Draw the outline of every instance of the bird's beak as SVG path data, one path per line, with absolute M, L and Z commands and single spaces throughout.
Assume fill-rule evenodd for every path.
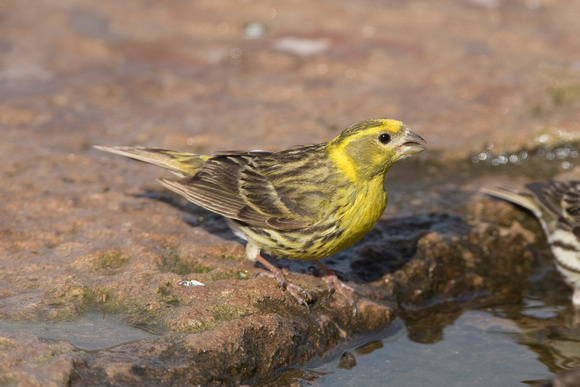
M 411 131 L 409 132 L 403 141 L 403 144 L 398 147 L 401 154 L 404 155 L 412 155 L 417 154 L 425 150 L 427 148 L 421 143 L 427 143 L 422 137 L 415 133 Z

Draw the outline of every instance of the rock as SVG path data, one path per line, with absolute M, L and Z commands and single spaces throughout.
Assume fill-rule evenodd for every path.
M 545 241 L 533 219 L 498 201 L 482 200 L 474 193 L 480 184 L 498 184 L 502 172 L 514 167 L 514 183 L 540 172 L 551 177 L 562 169 L 575 174 L 579 156 L 569 147 L 578 132 L 577 49 L 578 23 L 546 23 L 546 16 L 562 21 L 578 13 L 578 4 L 548 4 L 534 11 L 519 3 L 491 9 L 504 28 L 491 28 L 481 18 L 482 7 L 424 2 L 380 6 L 361 3 L 354 14 L 350 6 L 308 0 L 298 9 L 293 3 L 265 2 L 263 8 L 228 0 L 192 6 L 189 2 L 153 3 L 137 0 L 129 13 L 119 2 L 98 4 L 83 0 L 68 4 L 1 2 L 0 45 L 0 383 L 13 385 L 170 384 L 236 385 L 278 378 L 283 385 L 314 377 L 304 370 L 278 374 L 284 368 L 325 354 L 355 334 L 383 328 L 396 317 L 415 322 L 410 333 L 416 341 L 427 341 L 426 328 L 437 334 L 460 310 L 520 299 L 533 262 Z M 282 149 L 293 145 L 327 141 L 353 122 L 379 115 L 400 118 L 428 139 L 429 150 L 415 161 L 407 160 L 389 172 L 390 201 L 386 216 L 361 242 L 327 260 L 327 264 L 358 290 L 357 317 L 340 294 L 330 294 L 313 263 L 271 259 L 287 271 L 289 279 L 310 292 L 308 311 L 272 280 L 258 275 L 263 269 L 244 259 L 244 245 L 232 235 L 223 219 L 161 190 L 154 181 L 164 172 L 98 153 L 91 145 L 149 145 L 206 153 L 227 149 Z M 129 330 L 141 329 L 146 337 L 90 351 L 78 344 L 84 340 L 43 337 L 41 327 L 67 329 L 96 314 Z M 534 154 L 513 164 L 507 151 L 530 148 L 545 155 L 533 164 Z M 248 40 L 248 23 L 260 23 L 260 33 Z M 544 135 L 552 139 L 553 148 L 536 147 Z M 458 21 L 453 29 L 441 28 L 446 17 Z M 410 29 L 419 13 L 424 22 L 419 29 Z M 534 44 L 529 41 L 529 28 L 534 29 Z M 89 324 L 86 336 L 96 336 Z

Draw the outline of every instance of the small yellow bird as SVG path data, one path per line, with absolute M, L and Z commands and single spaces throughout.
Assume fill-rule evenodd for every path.
M 207 156 L 161 149 L 137 147 L 113 147 L 95 146 L 95 148 L 166 168 L 178 175 L 180 179 L 158 179 L 162 185 L 210 211 L 223 215 L 236 234 L 247 241 L 246 252 L 248 260 L 257 260 L 267 267 L 275 278 L 301 303 L 307 304 L 302 296 L 306 293 L 299 287 L 287 282 L 282 271 L 261 256 L 261 252 L 280 257 L 302 260 L 318 260 L 332 255 L 358 241 L 377 223 L 387 206 L 387 193 L 384 187 L 386 173 L 397 161 L 425 150 L 425 140 L 408 129 L 402 122 L 389 119 L 371 119 L 354 124 L 329 143 L 299 146 L 279 152 L 255 151 L 226 151 Z M 325 266 L 316 261 L 326 274 L 325 279 L 347 298 L 356 312 L 355 302 L 344 290 L 354 290 L 343 283 Z

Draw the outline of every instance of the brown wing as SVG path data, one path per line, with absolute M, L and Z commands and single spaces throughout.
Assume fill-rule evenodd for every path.
M 181 179 L 160 179 L 161 184 L 185 197 L 189 200 L 209 210 L 230 218 L 256 226 L 286 230 L 304 228 L 312 222 L 303 214 L 292 209 L 296 207 L 288 198 L 281 197 L 280 193 L 269 177 L 265 176 L 262 172 L 262 165 L 270 165 L 276 162 L 272 157 L 272 152 L 255 151 L 253 152 L 223 152 L 215 155 L 206 162 L 199 172 L 192 176 Z
M 537 198 L 542 207 L 558 220 L 573 227 L 580 225 L 580 181 L 551 181 L 540 183 L 531 183 L 526 185 L 526 188 L 530 190 Z
M 563 196 L 562 199 L 562 207 L 564 210 L 567 218 L 571 220 L 576 226 L 580 226 L 580 181 L 568 181 L 569 188 Z

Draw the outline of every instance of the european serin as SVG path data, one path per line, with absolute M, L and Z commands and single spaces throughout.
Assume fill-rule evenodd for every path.
M 234 151 L 220 152 L 207 156 L 167 150 L 138 147 L 97 147 L 95 148 L 166 168 L 178 175 L 180 179 L 158 179 L 163 186 L 183 196 L 192 202 L 227 218 L 229 224 L 236 234 L 247 241 L 246 249 L 247 259 L 260 261 L 300 303 L 305 303 L 302 289 L 287 282 L 281 270 L 262 257 L 261 251 L 279 257 L 303 260 L 317 260 L 330 256 L 358 241 L 377 223 L 387 206 L 387 193 L 384 187 L 385 175 L 392 165 L 405 157 L 422 152 L 425 148 L 421 137 L 411 131 L 401 122 L 389 119 L 371 119 L 354 124 L 329 143 L 299 146 L 281 152 L 253 151 Z M 338 289 L 349 301 L 357 313 L 354 301 L 344 290 L 351 288 L 344 284 L 327 268 L 317 261 L 326 274 L 328 285 L 338 285 Z
M 572 301 L 576 311 L 576 321 L 578 322 L 580 307 L 580 181 L 549 181 L 526 184 L 527 192 L 518 193 L 503 189 L 482 189 L 486 193 L 507 200 L 525 208 L 533 213 L 539 221 L 545 233 L 555 259 L 556 266 L 566 282 L 574 289 Z

